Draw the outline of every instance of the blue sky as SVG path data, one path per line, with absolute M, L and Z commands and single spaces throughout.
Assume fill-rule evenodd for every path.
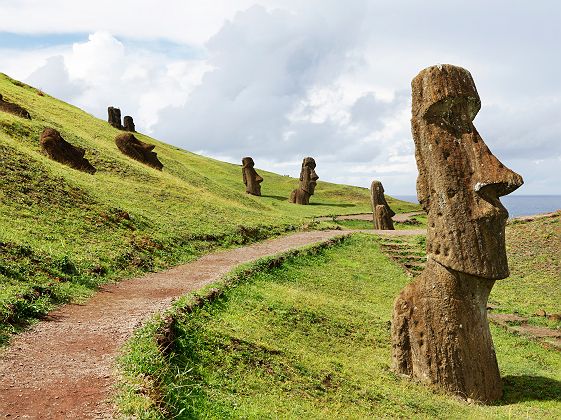
M 457 64 L 471 70 L 482 100 L 482 108 L 474 123 L 485 141 L 501 161 L 524 176 L 526 183 L 517 194 L 561 194 L 561 55 L 557 54 L 561 33 L 561 2 L 543 0 L 539 2 L 474 0 L 469 2 L 427 1 L 308 0 L 168 1 L 165 8 L 155 1 L 100 1 L 84 3 L 61 0 L 0 0 L 0 71 L 36 86 L 105 120 L 107 105 L 119 106 L 124 114 L 134 115 L 137 129 L 186 149 L 236 163 L 244 156 L 253 155 L 257 167 L 297 176 L 302 156 L 315 156 L 320 179 L 368 187 L 372 179 L 381 179 L 388 194 L 415 194 L 416 169 L 410 130 L 410 81 L 422 68 L 439 63 Z

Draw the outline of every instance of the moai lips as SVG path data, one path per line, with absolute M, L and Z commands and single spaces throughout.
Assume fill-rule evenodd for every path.
M 263 180 L 263 178 L 257 174 L 254 168 L 254 160 L 250 157 L 244 157 L 242 160 L 242 169 L 243 181 L 246 187 L 246 193 L 258 196 L 261 196 L 261 188 L 260 184 Z
M 314 194 L 316 185 L 319 178 L 315 171 L 316 165 L 315 160 L 310 157 L 306 157 L 303 161 L 300 176 L 300 181 L 299 188 L 292 191 L 290 199 L 290 202 L 303 205 L 308 205 L 310 197 Z
M 427 266 L 421 275 L 401 291 L 394 304 L 392 320 L 392 363 L 395 371 L 426 383 L 436 385 L 463 397 L 485 402 L 496 400 L 502 395 L 502 385 L 486 314 L 487 300 L 495 280 L 508 277 L 504 231 L 508 213 L 498 198 L 517 189 L 523 182 L 521 176 L 506 168 L 489 150 L 472 123 L 481 105 L 473 79 L 467 70 L 449 64 L 425 68 L 412 80 L 412 131 L 419 174 L 417 181 L 417 192 L 419 200 L 428 215 L 427 250 Z
M 371 185 L 370 191 L 371 193 L 371 199 L 373 212 L 374 228 L 381 230 L 394 230 L 392 218 L 395 214 L 391 209 L 385 199 L 384 193 L 384 189 L 380 181 L 374 180 Z

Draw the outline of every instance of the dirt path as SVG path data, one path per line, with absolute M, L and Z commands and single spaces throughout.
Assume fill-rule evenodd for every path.
M 360 213 L 362 214 L 345 215 L 335 216 L 335 220 L 363 220 L 372 221 L 372 213 Z M 417 215 L 426 214 L 422 211 L 416 211 L 418 212 L 400 213 L 395 215 L 391 218 L 395 222 L 404 222 L 408 220 L 412 217 Z M 332 221 L 333 217 L 323 216 L 321 217 L 317 217 L 316 220 L 321 221 Z
M 246 247 L 210 254 L 190 263 L 163 272 L 151 274 L 104 287 L 84 305 L 67 305 L 50 314 L 47 321 L 38 323 L 34 328 L 15 337 L 9 347 L 0 353 L 0 417 L 46 419 L 69 418 L 111 418 L 112 407 L 109 401 L 111 387 L 114 382 L 112 375 L 113 363 L 119 349 L 137 327 L 153 314 L 168 307 L 174 298 L 199 288 L 218 279 L 239 264 L 332 238 L 349 232 L 335 231 L 298 233 L 266 241 Z

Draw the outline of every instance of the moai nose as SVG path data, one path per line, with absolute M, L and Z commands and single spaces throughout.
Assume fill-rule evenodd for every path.
M 316 173 L 315 170 L 312 170 L 310 176 L 311 174 L 311 180 L 316 181 L 320 178 L 319 177 Z
M 523 185 L 523 180 L 522 176 L 503 165 L 495 156 L 489 153 L 484 162 L 481 162 L 481 173 L 477 178 L 473 189 L 477 192 L 485 190 L 486 192 L 492 191 L 496 197 L 508 195 Z

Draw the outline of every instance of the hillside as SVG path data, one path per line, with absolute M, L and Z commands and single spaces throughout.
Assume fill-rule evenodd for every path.
M 189 260 L 212 248 L 248 242 L 309 225 L 314 216 L 368 212 L 370 208 L 368 189 L 319 182 L 311 206 L 299 206 L 288 203 L 287 197 L 298 184 L 296 179 L 257 169 L 265 180 L 262 187 L 263 198 L 245 195 L 240 166 L 203 157 L 140 134 L 138 139 L 156 145 L 155 151 L 164 165 L 162 173 L 120 154 L 113 140 L 120 131 L 77 108 L 49 96 L 31 87 L 0 74 L 0 92 L 5 100 L 18 104 L 30 112 L 31 121 L 0 111 L 0 285 L 0 325 L 16 328 L 23 320 L 43 314 L 52 304 L 87 295 L 100 283 L 145 271 L 155 270 Z M 46 126 L 56 128 L 69 143 L 86 149 L 86 157 L 97 170 L 94 176 L 51 161 L 39 151 L 39 135 Z M 397 212 L 414 210 L 415 206 L 389 198 L 389 203 Z M 321 177 L 321 161 L 317 169 Z

